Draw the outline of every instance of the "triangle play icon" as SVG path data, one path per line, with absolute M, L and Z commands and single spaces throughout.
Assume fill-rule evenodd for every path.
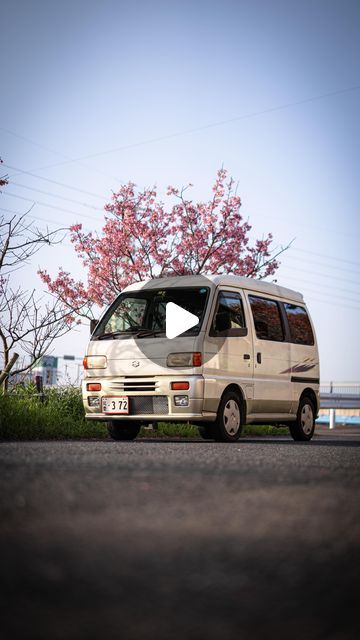
M 170 302 L 166 304 L 166 336 L 168 339 L 172 339 L 182 334 L 199 323 L 199 318 L 195 315 L 189 312 L 175 303 Z

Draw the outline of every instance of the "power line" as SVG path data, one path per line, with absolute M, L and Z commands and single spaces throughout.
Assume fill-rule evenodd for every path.
M 306 263 L 307 264 L 309 263 L 318 265 L 330 269 L 335 269 L 338 271 L 343 271 L 349 273 L 355 274 L 360 276 L 360 273 L 353 269 L 348 269 L 350 268 L 343 267 L 336 265 L 330 265 L 323 262 L 316 261 L 314 260 L 308 259 Z M 289 254 L 288 256 L 287 254 L 287 259 L 291 261 L 295 261 L 297 263 L 301 263 L 301 259 L 294 257 Z
M 325 296 L 320 295 L 316 292 L 309 290 L 310 296 L 306 295 L 306 299 L 310 299 L 315 300 L 320 303 L 326 302 L 328 303 L 332 303 L 335 307 L 344 306 L 351 308 L 360 312 L 360 306 L 354 306 L 354 304 L 358 304 L 358 301 L 345 298 L 346 297 L 333 297 L 329 298 Z M 354 303 L 349 305 L 348 303 Z
M 31 208 L 29 211 L 25 212 L 27 216 L 28 217 L 32 219 L 41 221 L 51 225 L 57 227 L 57 223 L 53 220 L 50 220 L 42 217 L 36 216 L 31 213 Z M 0 211 L 14 215 L 20 216 L 24 215 L 24 212 L 18 211 L 12 209 L 1 207 L 0 206 Z M 84 228 L 85 233 L 88 233 L 92 230 Z M 73 246 L 69 244 L 68 244 L 67 246 Z
M 351 305 L 347 305 L 342 303 L 339 305 L 336 304 L 336 299 L 332 302 L 328 300 L 319 300 L 318 297 L 314 298 L 311 295 L 307 297 L 308 300 L 312 300 L 314 302 L 318 302 L 321 304 L 326 304 L 337 308 L 340 306 L 341 309 L 345 308 L 348 309 L 354 310 L 358 312 L 360 312 L 360 307 L 355 307 Z
M 252 118 L 297 106 L 324 99 L 329 97 L 359 90 L 360 84 L 354 86 L 325 93 L 299 100 L 257 111 L 244 114 L 198 127 L 177 132 L 154 138 L 140 142 L 122 146 L 101 152 L 84 156 L 77 159 L 83 160 L 109 154 L 115 152 L 149 144 L 202 131 L 234 122 Z
M 332 280 L 336 280 L 346 282 L 350 284 L 354 284 L 359 285 L 359 281 L 355 281 L 347 279 L 348 278 L 343 278 L 336 276 L 325 274 L 320 273 L 316 271 L 310 271 L 302 268 L 301 271 L 304 273 L 306 273 L 311 275 L 320 277 L 331 278 Z M 288 269 L 292 267 L 289 267 L 283 266 L 283 268 Z
M 16 171 L 36 178 L 56 185 L 94 197 L 100 198 L 103 202 L 109 199 L 105 196 L 90 192 L 58 181 L 41 176 L 29 171 L 20 169 L 9 165 L 3 162 L 2 166 L 8 169 Z
M 63 153 L 53 149 L 35 141 L 17 133 L 4 127 L 0 126 L 0 130 L 4 131 L 6 133 L 35 146 L 50 153 L 61 156 L 63 158 L 71 161 L 72 158 Z
M 325 262 L 317 261 L 310 259 L 304 259 L 292 255 L 293 250 L 294 251 L 325 258 L 331 258 L 337 262 L 342 262 L 347 264 L 351 264 L 360 269 L 360 263 L 339 258 L 336 258 L 315 252 L 298 249 L 292 246 L 291 241 L 288 246 L 283 248 L 283 246 L 279 245 L 274 249 L 274 253 L 283 249 L 283 251 L 277 259 L 281 268 L 290 269 L 294 268 L 288 264 L 288 260 L 295 262 L 301 266 L 301 269 L 309 263 L 318 265 L 330 270 L 334 270 L 343 271 L 347 273 L 350 273 L 356 276 L 360 275 L 360 273 L 355 269 L 349 269 L 345 267 L 342 267 L 337 264 L 332 265 Z M 255 234 L 249 234 L 249 239 L 255 242 L 255 241 L 259 239 Z M 331 277 L 335 278 L 335 276 L 327 276 Z
M 331 256 L 327 254 L 324 254 L 307 250 L 297 248 L 293 247 L 292 250 L 298 252 L 305 254 L 314 255 L 320 257 L 327 258 L 331 260 L 333 260 L 337 262 L 342 262 L 354 265 L 360 268 L 360 262 L 352 261 L 334 256 Z
M 308 291 L 309 292 L 317 296 L 324 297 L 327 299 L 344 301 L 349 302 L 355 304 L 360 304 L 360 300 L 356 298 L 352 297 L 345 296 L 339 295 L 337 292 L 336 295 L 335 295 L 330 292 L 322 290 L 321 291 L 311 288 L 305 287 L 306 295 Z M 360 311 L 360 306 L 359 309 Z
M 70 163 L 74 163 L 81 167 L 105 176 L 112 179 L 117 181 L 121 181 L 120 178 L 114 176 L 110 176 L 106 173 L 100 170 L 82 163 L 78 160 L 71 157 L 63 153 L 48 147 L 31 139 L 30 139 L 4 127 L 0 127 L 0 131 L 1 130 L 17 138 L 33 145 L 45 151 L 59 156 L 65 159 L 65 162 Z
M 99 219 L 88 215 L 79 213 L 79 212 L 58 207 L 54 205 L 36 200 L 31 199 L 11 193 L 7 192 L 6 195 L 12 197 L 35 204 L 70 214 L 90 219 L 99 222 Z
M 342 292 L 347 293 L 354 296 L 360 296 L 360 291 L 354 291 L 349 289 L 345 289 L 342 287 L 338 287 L 328 284 L 319 284 L 320 289 L 319 294 L 325 289 L 332 291 L 338 291 Z M 303 283 L 307 285 L 309 284 L 309 280 L 305 280 L 301 278 L 294 276 L 289 277 L 284 275 L 284 278 L 280 275 L 275 274 L 275 276 L 278 281 L 282 281 L 283 279 L 291 281 L 299 282 Z M 312 285 L 317 283 L 311 282 Z
M 82 156 L 70 160 L 66 160 L 62 162 L 49 164 L 35 169 L 37 171 L 59 166 L 70 163 L 102 156 L 117 152 L 172 139 L 186 135 L 188 135 L 231 123 L 253 118 L 263 115 L 287 109 L 293 107 L 317 101 L 334 96 L 356 91 L 360 89 L 360 84 L 354 86 L 340 89 L 330 92 L 319 94 L 311 97 L 256 111 L 200 126 L 183 130 L 137 142 L 117 147 L 103 151 Z
M 21 216 L 25 214 L 22 212 L 17 211 L 7 208 L 0 207 L 0 209 L 1 211 L 15 215 Z M 34 217 L 36 216 L 31 216 Z M 29 213 L 28 211 L 27 213 Z M 46 219 L 45 221 L 47 221 Z M 49 220 L 48 222 L 50 222 Z
M 99 212 L 99 207 L 94 206 L 87 203 L 84 203 L 80 201 L 69 198 L 50 192 L 38 189 L 34 187 L 30 187 L 30 186 L 17 183 L 12 181 L 10 184 L 15 186 L 40 193 L 44 195 L 48 195 L 54 198 L 56 198 L 82 206 Z
M 330 292 L 333 291 L 341 291 L 345 293 L 350 293 L 351 296 L 356 296 L 360 295 L 360 292 L 353 292 L 348 290 L 344 290 L 336 287 L 331 287 L 324 285 L 325 288 L 331 290 L 329 292 L 324 290 L 324 288 L 320 284 L 321 288 L 320 290 L 307 287 L 303 290 L 306 292 L 306 298 L 308 297 L 307 292 L 311 293 L 317 296 L 316 299 L 317 301 L 321 301 L 321 297 L 330 298 L 335 302 L 339 300 L 342 305 L 342 300 L 359 305 L 360 301 L 355 297 L 350 298 L 347 296 L 342 296 L 337 293 L 334 295 Z M 307 285 L 309 282 L 298 278 L 283 278 L 279 277 L 276 281 L 280 285 L 286 286 L 290 286 L 294 288 L 291 283 L 295 280 L 299 282 L 302 282 Z M 286 280 L 290 282 L 290 285 L 285 284 Z M 360 307 L 352 307 L 360 311 Z M 316 287 L 318 283 L 311 283 L 311 285 L 315 284 Z
M 291 221 L 291 223 L 293 228 L 301 229 L 301 232 L 305 233 L 309 229 L 314 229 L 323 233 L 330 233 L 347 237 L 353 237 L 353 233 L 330 228 L 325 226 L 317 225 L 306 223 L 306 228 L 304 227 L 304 223 L 300 220 Z M 270 215 L 263 213 L 257 213 L 257 219 L 261 218 L 266 220 L 270 219 Z M 284 218 L 281 216 L 277 216 L 271 215 L 271 221 L 276 220 L 282 223 L 284 222 Z
M 57 226 L 55 222 L 32 214 L 29 212 L 27 212 L 27 216 L 32 219 L 51 224 L 51 225 L 56 227 Z M 0 211 L 1 211 L 19 216 L 23 214 L 21 212 L 6 208 L 0 207 Z M 62 246 L 67 245 L 65 246 L 72 247 L 72 245 L 68 243 L 62 242 Z

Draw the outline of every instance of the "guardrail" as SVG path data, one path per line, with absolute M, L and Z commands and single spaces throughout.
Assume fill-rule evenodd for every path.
M 332 429 L 336 427 L 336 409 L 349 409 L 360 410 L 360 383 L 331 383 L 320 385 L 320 409 L 330 409 L 329 420 L 329 428 Z
M 320 383 L 320 393 L 340 394 L 351 395 L 360 395 L 360 382 L 331 382 L 327 383 Z
M 320 403 L 321 409 L 360 409 L 360 395 L 351 394 L 329 393 L 320 393 Z

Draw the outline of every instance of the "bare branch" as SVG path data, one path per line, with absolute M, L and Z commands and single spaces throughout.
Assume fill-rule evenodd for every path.
M 10 280 L 13 273 L 24 266 L 43 246 L 50 246 L 62 242 L 66 228 L 51 231 L 47 228 L 43 231 L 26 219 L 26 214 L 13 216 L 9 219 L 0 218 L 0 312 L 1 316 L 0 335 L 0 364 L 5 370 L 11 358 L 11 353 L 15 347 L 27 356 L 27 363 L 10 372 L 10 376 L 29 370 L 41 356 L 47 352 L 55 339 L 66 334 L 71 328 L 74 322 L 73 311 L 66 306 L 59 297 L 37 296 L 34 290 L 29 292 L 20 288 L 11 288 Z M 0 184 L 7 184 L 2 178 Z M 8 378 L 4 384 L 8 385 Z
M 10 220 L 6 220 L 2 215 L 0 219 L 0 271 L 7 267 L 10 273 L 14 269 L 25 265 L 33 255 L 39 251 L 44 245 L 51 246 L 62 242 L 66 234 L 58 235 L 69 230 L 66 228 L 61 228 L 51 231 L 48 228 L 44 231 L 42 231 L 32 223 L 25 220 L 28 212 L 19 216 L 13 216 Z

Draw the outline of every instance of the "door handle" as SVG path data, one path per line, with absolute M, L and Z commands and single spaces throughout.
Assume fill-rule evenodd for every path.
M 243 357 L 244 360 L 250 360 L 250 354 L 244 354 Z
M 262 360 L 262 357 L 261 352 L 258 352 L 257 355 L 257 363 L 260 364 L 261 364 Z

